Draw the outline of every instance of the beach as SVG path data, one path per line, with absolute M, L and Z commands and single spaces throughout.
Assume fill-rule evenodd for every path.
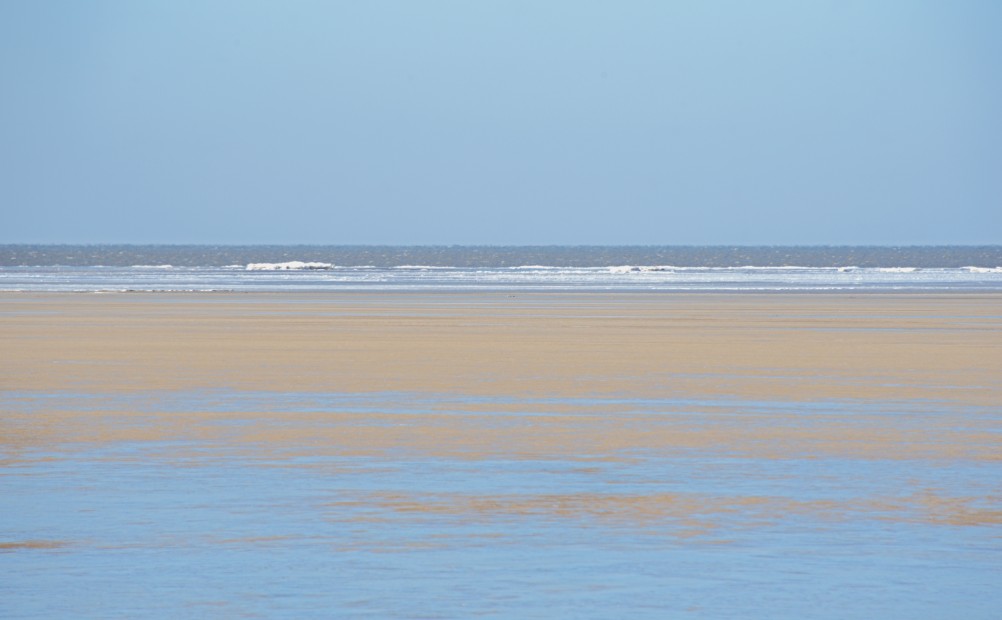
M 239 615 L 291 616 L 325 610 L 345 617 L 410 614 L 449 618 L 482 615 L 606 617 L 615 610 L 639 617 L 739 617 L 765 604 L 771 617 L 841 617 L 860 614 L 989 618 L 1002 607 L 997 591 L 1002 515 L 1002 295 L 995 293 L 822 293 L 383 292 L 0 294 L 0 457 L 4 508 L 0 517 L 0 564 L 12 578 L 0 587 L 7 615 L 40 617 L 76 609 L 84 617 L 127 617 L 155 592 L 162 614 L 212 608 Z M 113 600 L 95 594 L 131 570 L 137 586 Z M 285 585 L 258 566 L 279 561 Z

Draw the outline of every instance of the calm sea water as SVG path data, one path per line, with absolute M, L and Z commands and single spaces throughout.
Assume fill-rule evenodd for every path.
M 128 427 L 141 431 L 168 424 L 182 428 L 194 411 L 212 437 L 75 444 L 72 436 L 49 452 L 26 451 L 6 455 L 0 503 L 0 540 L 30 541 L 0 550 L 0 616 L 7 618 L 650 618 L 812 618 L 993 619 L 1001 611 L 998 526 L 950 522 L 936 507 L 973 497 L 986 499 L 971 511 L 990 509 L 999 471 L 983 460 L 960 458 L 885 458 L 818 451 L 816 445 L 784 446 L 773 457 L 731 445 L 605 453 L 582 445 L 574 452 L 524 454 L 498 443 L 489 452 L 444 442 L 432 454 L 404 448 L 341 453 L 341 443 L 264 441 L 255 437 L 286 433 L 351 434 L 361 423 L 455 435 L 505 435 L 514 427 L 536 426 L 540 433 L 641 424 L 653 432 L 712 432 L 717 425 L 853 429 L 862 434 L 889 428 L 930 429 L 946 414 L 934 404 L 821 402 L 813 403 L 581 399 L 563 402 L 513 398 L 469 402 L 448 394 L 237 393 L 210 391 L 118 394 L 7 394 L 6 408 L 24 414 L 34 407 L 75 415 L 85 412 L 102 424 L 102 411 L 132 412 Z M 998 422 L 999 411 L 981 409 L 948 414 L 957 428 Z
M 957 247 L 392 247 L 236 246 L 0 246 L 0 291 L 232 291 L 541 289 L 545 290 L 684 291 L 866 291 L 1002 290 L 1002 246 Z

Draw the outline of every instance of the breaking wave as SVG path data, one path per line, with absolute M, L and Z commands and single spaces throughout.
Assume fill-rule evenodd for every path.
M 305 270 L 330 270 L 334 268 L 334 264 L 321 262 L 290 261 L 279 263 L 251 263 L 247 264 L 245 269 L 248 271 L 277 271 L 294 270 L 298 271 Z
M 623 265 L 621 266 L 613 266 L 609 267 L 609 273 L 616 274 L 637 273 L 660 272 L 674 272 L 677 268 L 668 266 L 641 266 Z

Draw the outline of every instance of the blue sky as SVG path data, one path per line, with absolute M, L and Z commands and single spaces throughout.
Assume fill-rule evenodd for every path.
M 63 2 L 0 2 L 0 242 L 527 244 L 1002 244 L 1002 1 L 589 2 L 584 0 L 518 1 L 246 1 L 172 0 Z

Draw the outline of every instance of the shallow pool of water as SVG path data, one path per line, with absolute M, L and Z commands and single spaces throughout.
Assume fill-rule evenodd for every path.
M 1000 609 L 999 467 L 990 456 L 999 412 L 985 409 L 946 410 L 934 403 L 780 402 L 466 399 L 442 394 L 329 394 L 226 392 L 100 394 L 6 393 L 4 405 L 7 428 L 36 437 L 0 455 L 0 616 L 21 618 L 328 617 L 699 618 L 998 617 Z M 950 432 L 986 438 L 968 452 L 936 445 L 955 441 Z M 909 446 L 893 446 L 891 431 L 909 439 Z

